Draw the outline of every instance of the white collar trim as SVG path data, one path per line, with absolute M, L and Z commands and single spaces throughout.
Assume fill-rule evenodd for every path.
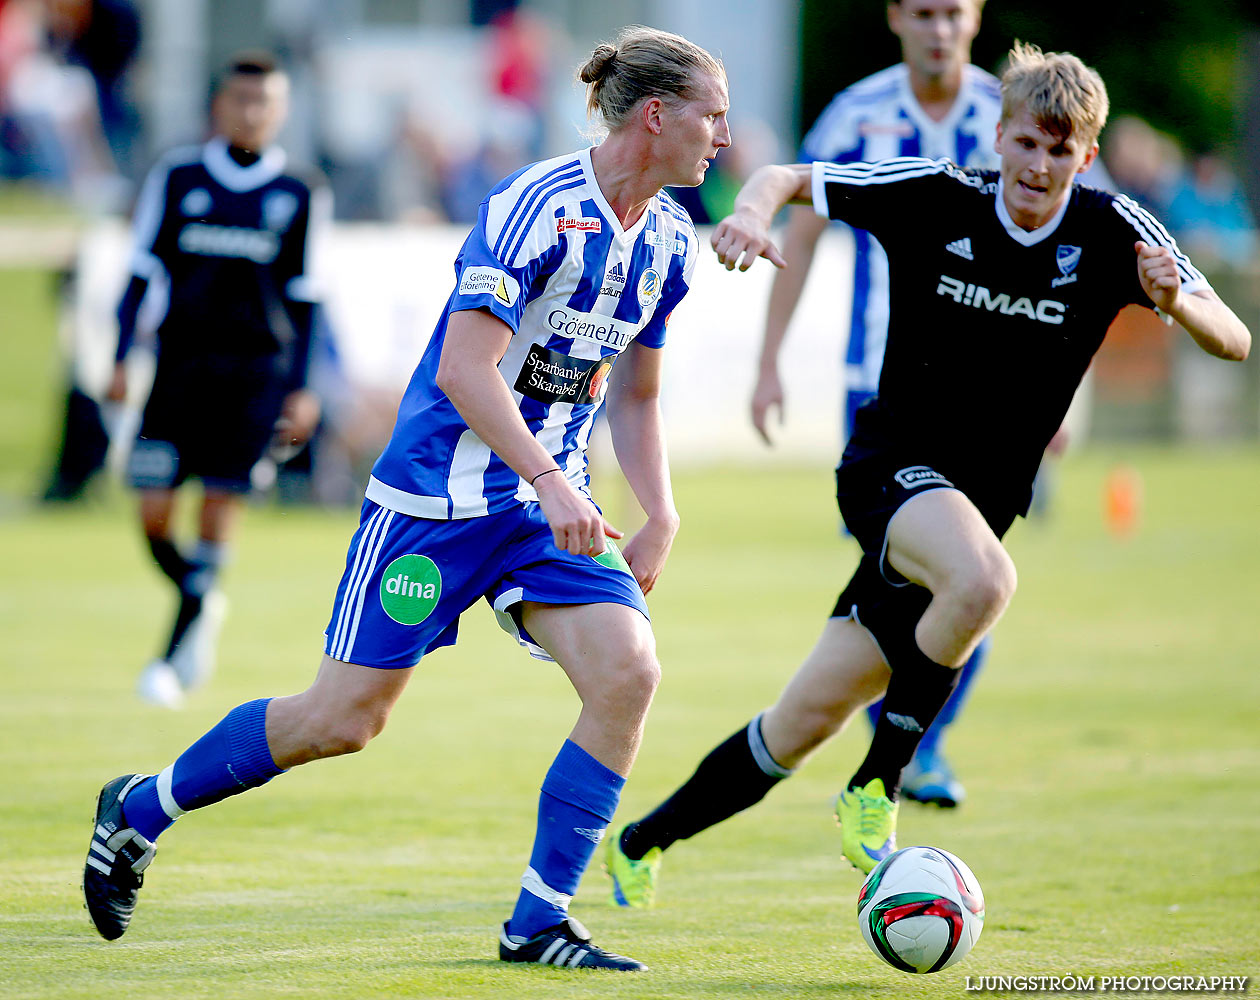
M 1025 230 L 1015 224 L 1006 207 L 1004 199 L 1004 180 L 999 176 L 996 197 L 996 212 L 999 220 L 1012 239 L 1024 246 L 1032 246 L 1050 237 L 1057 229 L 1066 211 L 1071 198 L 1071 190 L 1054 216 L 1045 224 L 1031 231 Z
M 279 146 L 271 146 L 264 151 L 259 160 L 248 166 L 242 166 L 232 159 L 228 151 L 228 142 L 221 136 L 216 136 L 206 143 L 202 157 L 205 168 L 216 181 L 228 190 L 239 193 L 259 188 L 280 176 L 284 169 L 287 158 L 285 152 Z

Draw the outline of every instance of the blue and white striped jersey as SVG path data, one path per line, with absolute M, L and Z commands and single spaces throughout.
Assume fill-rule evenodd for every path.
M 688 215 L 663 192 L 657 195 L 634 226 L 624 230 L 599 188 L 592 169 L 590 148 L 530 165 L 501 182 L 480 205 L 478 219 L 455 261 L 455 287 L 401 402 L 393 435 L 374 467 L 365 496 L 385 508 L 428 519 L 468 518 L 494 513 L 536 498 L 536 493 L 472 431 L 434 381 L 451 313 L 484 308 L 514 331 L 498 370 L 520 407 L 526 425 L 579 491 L 588 491 L 586 447 L 597 411 L 605 396 L 608 372 L 632 340 L 654 350 L 663 347 L 667 318 L 689 288 L 697 254 L 697 237 Z
M 962 86 L 953 106 L 942 122 L 934 122 L 926 115 L 912 93 L 907 65 L 900 63 L 860 80 L 836 95 L 802 141 L 801 161 L 859 162 L 903 156 L 920 156 L 930 159 L 946 158 L 961 166 L 995 170 L 999 160 L 994 148 L 995 129 L 1000 117 L 1000 83 L 994 76 L 972 65 L 965 67 Z M 849 391 L 874 392 L 877 386 L 886 343 L 889 305 L 888 266 L 885 252 L 867 230 L 854 229 L 855 261 L 852 304 L 845 361 L 845 382 Z

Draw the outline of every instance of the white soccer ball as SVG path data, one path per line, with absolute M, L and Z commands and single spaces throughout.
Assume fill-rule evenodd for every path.
M 893 967 L 909 973 L 933 973 L 953 965 L 968 954 L 982 933 L 985 910 L 981 886 L 967 865 L 951 854 L 936 847 L 916 846 L 896 850 L 874 868 L 858 894 L 859 927 L 867 944 L 878 956 Z

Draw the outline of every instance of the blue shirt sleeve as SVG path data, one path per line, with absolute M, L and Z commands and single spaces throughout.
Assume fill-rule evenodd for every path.
M 456 287 L 450 301 L 450 312 L 480 309 L 486 309 L 510 327 L 514 332 L 518 330 L 525 307 L 541 285 L 537 280 L 549 255 L 545 253 L 528 259 L 518 268 L 502 263 L 489 246 L 486 233 L 487 202 L 480 206 L 478 221 L 466 239 L 456 259 Z
M 662 290 L 660 301 L 648 322 L 636 337 L 636 342 L 648 347 L 659 348 L 664 346 L 667 325 L 670 315 L 688 292 L 693 275 L 697 250 L 694 246 L 695 237 L 694 232 L 690 234 L 694 248 L 685 259 L 678 259 L 675 267 L 671 267 Z

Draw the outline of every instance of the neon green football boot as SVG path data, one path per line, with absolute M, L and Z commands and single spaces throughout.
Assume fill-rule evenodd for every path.
M 883 780 L 875 777 L 863 788 L 844 789 L 839 795 L 836 806 L 836 818 L 841 827 L 843 853 L 860 872 L 867 873 L 896 849 L 896 822 L 899 804 L 892 801 L 887 797 Z
M 658 847 L 653 847 L 639 860 L 633 860 L 626 856 L 620 846 L 621 833 L 626 827 L 622 826 L 607 841 L 603 868 L 612 880 L 611 904 L 619 907 L 646 908 L 653 905 L 657 881 L 664 852 Z

